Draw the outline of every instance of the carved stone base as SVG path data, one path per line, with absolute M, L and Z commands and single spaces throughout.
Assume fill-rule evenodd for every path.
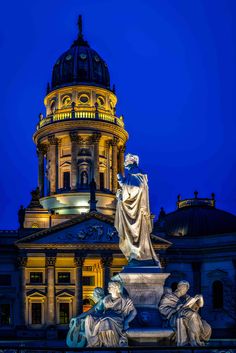
M 111 279 L 122 283 L 124 287 L 124 294 L 126 290 L 127 293 L 132 300 L 137 311 L 138 312 L 136 317 L 131 324 L 129 338 L 133 338 L 132 340 L 136 341 L 136 337 L 132 337 L 136 335 L 137 330 L 140 344 L 161 341 L 171 336 L 173 332 L 172 330 L 163 330 L 163 322 L 158 309 L 158 305 L 163 293 L 165 280 L 169 277 L 170 273 L 164 273 L 161 269 L 156 266 L 125 266 L 121 272 Z M 145 331 L 144 336 L 140 333 Z M 135 335 L 133 332 L 134 329 Z

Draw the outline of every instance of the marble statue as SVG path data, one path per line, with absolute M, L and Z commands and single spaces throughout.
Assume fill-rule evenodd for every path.
M 108 285 L 108 290 L 109 294 L 103 300 L 104 310 L 103 314 L 99 316 L 95 316 L 92 314 L 86 316 L 85 321 L 85 334 L 87 341 L 89 347 L 106 347 L 127 346 L 128 342 L 126 332 L 129 327 L 129 323 L 133 320 L 136 315 L 136 310 L 130 298 L 122 294 L 122 286 L 119 282 L 111 281 Z
M 117 175 L 119 184 L 121 188 L 117 192 L 117 205 L 115 219 L 115 228 L 117 229 L 119 236 L 119 245 L 121 250 L 130 263 L 134 260 L 150 260 L 160 267 L 160 264 L 151 242 L 150 235 L 152 228 L 150 213 L 149 203 L 148 182 L 147 175 L 142 172 L 138 166 L 139 162 L 139 157 L 135 155 L 130 154 L 126 155 L 124 166 L 127 170 L 127 174 L 124 178 L 121 174 Z
M 209 339 L 211 335 L 211 328 L 209 324 L 199 316 L 198 310 L 204 305 L 204 301 L 202 295 L 195 295 L 194 297 L 190 297 L 187 293 L 190 286 L 187 281 L 182 281 L 178 283 L 177 288 L 173 293 L 167 293 L 163 295 L 159 304 L 159 310 L 164 319 L 166 320 L 170 327 L 172 327 L 176 334 L 175 338 L 177 346 L 191 345 L 192 346 L 203 346 Z
M 105 296 L 103 288 L 97 287 L 96 287 L 93 292 L 93 297 L 95 304 L 91 309 L 83 313 L 77 317 L 71 319 L 69 326 L 69 330 L 67 335 L 66 342 L 68 347 L 73 348 L 77 347 L 78 348 L 86 346 L 87 341 L 86 338 L 85 333 L 85 329 L 84 325 L 86 316 L 91 315 L 93 315 L 93 317 L 100 317 L 104 310 L 103 300 Z

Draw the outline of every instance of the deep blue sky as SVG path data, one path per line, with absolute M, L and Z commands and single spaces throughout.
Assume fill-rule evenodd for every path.
M 52 67 L 60 54 L 68 48 L 77 35 L 77 16 L 81 13 L 84 19 L 84 35 L 91 45 L 108 62 L 112 83 L 116 84 L 118 99 L 118 113 L 124 114 L 126 127 L 130 135 L 127 151 L 139 154 L 142 168 L 148 173 L 149 179 L 152 211 L 157 215 L 162 205 L 168 211 L 175 210 L 176 195 L 181 193 L 183 198 L 192 196 L 195 189 L 199 190 L 199 196 L 208 197 L 214 190 L 218 207 L 236 214 L 236 149 L 235 145 L 236 127 L 235 95 L 236 91 L 236 0 L 93 0 L 45 0 L 35 1 L 29 0 L 15 1 L 1 3 L 0 33 L 1 61 L 0 107 L 1 127 L 0 149 L 1 153 L 0 198 L 1 204 L 0 229 L 17 228 L 17 211 L 21 203 L 26 207 L 30 200 L 30 191 L 37 186 L 37 162 L 36 151 L 32 138 L 40 111 L 44 112 L 43 101 L 47 81 L 50 80 Z

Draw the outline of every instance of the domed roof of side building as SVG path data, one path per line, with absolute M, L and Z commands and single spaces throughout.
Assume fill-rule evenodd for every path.
M 236 216 L 228 212 L 215 208 L 215 201 L 214 196 L 212 199 L 204 198 L 198 198 L 195 192 L 195 198 L 183 200 L 178 199 L 176 211 L 166 214 L 162 208 L 158 219 L 155 223 L 153 233 L 163 232 L 167 235 L 172 236 L 201 236 L 236 232 Z
M 110 89 L 110 77 L 107 65 L 105 61 L 101 57 L 94 49 L 92 49 L 86 40 L 84 40 L 82 32 L 82 20 L 80 15 L 78 23 L 79 27 L 79 32 L 78 37 L 67 51 L 64 52 L 57 60 L 53 68 L 51 86 L 51 90 L 66 86 L 81 84 L 90 85 L 94 85 L 105 88 Z

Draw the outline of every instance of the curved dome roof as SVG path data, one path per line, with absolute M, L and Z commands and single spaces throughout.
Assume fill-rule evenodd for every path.
M 163 214 L 163 210 L 161 217 L 155 224 L 156 229 L 161 227 L 164 232 L 168 235 L 175 236 L 200 236 L 236 232 L 236 216 L 228 212 L 215 208 L 215 203 L 214 199 L 203 199 L 195 198 L 177 202 L 178 208 L 177 210 L 168 214 Z
M 59 57 L 54 66 L 52 76 L 51 89 L 61 88 L 59 87 L 74 85 L 78 84 L 95 85 L 106 88 L 110 89 L 110 78 L 108 68 L 105 62 L 98 53 L 89 46 L 88 42 L 84 40 L 82 32 L 82 23 L 81 16 L 79 16 L 79 34 L 77 40 L 75 40 L 71 47 Z

